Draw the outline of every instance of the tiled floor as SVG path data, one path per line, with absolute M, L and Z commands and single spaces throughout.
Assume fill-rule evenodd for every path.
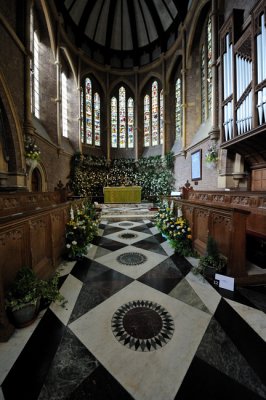
M 7 343 L 0 343 L 0 399 L 11 400 L 25 399 L 30 400 L 110 400 L 187 400 L 199 398 L 210 399 L 266 399 L 266 317 L 266 286 L 260 286 L 237 289 L 233 292 L 215 288 L 198 275 L 191 271 L 193 260 L 177 256 L 163 239 L 150 220 L 139 221 L 101 222 L 99 235 L 94 241 L 84 259 L 77 262 L 66 262 L 62 264 L 61 290 L 68 301 L 65 309 L 55 304 L 41 312 L 37 321 L 29 327 L 17 330 Z

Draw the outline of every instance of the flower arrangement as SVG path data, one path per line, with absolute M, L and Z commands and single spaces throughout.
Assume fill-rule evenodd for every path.
M 40 150 L 33 139 L 30 135 L 26 135 L 24 138 L 25 157 L 28 159 L 35 160 L 39 161 L 41 152 L 40 151 Z
M 207 151 L 205 155 L 205 160 L 207 163 L 211 163 L 219 161 L 218 160 L 218 152 L 217 145 L 215 144 L 213 144 L 209 146 Z
M 159 206 L 158 212 L 155 216 L 155 224 L 160 232 L 166 237 L 169 241 L 170 246 L 175 249 L 175 251 L 181 255 L 185 256 L 192 255 L 192 238 L 191 229 L 187 221 L 182 215 L 181 211 L 180 209 L 177 216 L 175 215 L 172 208 L 170 208 L 167 204 L 163 203 Z
M 83 256 L 87 253 L 87 246 L 93 239 L 97 235 L 99 222 L 97 217 L 96 212 L 93 206 L 89 207 L 87 204 L 83 204 L 81 208 L 74 209 L 71 206 L 70 213 L 70 219 L 66 226 L 66 232 L 65 236 L 66 240 L 66 254 L 67 258 L 71 259 L 75 259 L 79 258 Z

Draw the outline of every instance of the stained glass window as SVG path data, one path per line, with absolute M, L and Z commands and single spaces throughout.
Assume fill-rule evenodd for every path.
M 122 85 L 118 91 L 118 98 L 114 96 L 111 99 L 111 144 L 113 148 L 119 147 L 122 148 L 134 148 L 134 101 L 132 97 L 127 98 L 127 91 Z
M 85 121 L 86 121 L 85 125 L 86 139 L 86 143 L 88 144 L 92 144 L 92 89 L 91 80 L 88 78 L 86 78 L 85 83 Z
M 150 134 L 151 130 L 150 119 L 150 97 L 149 95 L 145 95 L 144 100 L 144 145 L 145 147 L 150 146 Z
M 148 89 L 144 97 L 144 146 L 147 147 L 151 145 L 154 146 L 159 144 L 163 142 L 164 130 L 164 109 L 163 92 L 161 89 L 159 92 L 159 85 L 157 81 L 153 81 L 151 85 Z
M 200 57 L 201 55 L 201 118 L 203 123 L 210 115 L 212 104 L 212 31 L 211 16 L 209 16 L 207 22 L 206 28 L 204 32 L 204 37 L 202 43 Z
M 152 145 L 157 145 L 159 141 L 158 134 L 159 127 L 158 110 L 158 82 L 156 81 L 154 81 L 152 85 Z
M 201 118 L 202 122 L 205 121 L 206 117 L 206 85 L 205 66 L 205 49 L 204 44 L 201 49 Z
M 61 92 L 62 104 L 61 102 L 62 108 L 62 133 L 64 137 L 68 137 L 68 108 L 67 89 L 67 78 L 64 72 L 61 75 Z
M 181 138 L 182 120 L 182 98 L 181 79 L 179 78 L 176 79 L 175 90 L 175 115 L 176 135 L 176 140 L 178 140 Z
M 124 87 L 121 87 L 119 90 L 119 144 L 120 148 L 125 148 L 126 146 L 126 92 Z
M 212 32 L 212 28 L 211 19 L 210 15 L 208 19 L 207 30 L 207 55 L 208 59 L 207 70 L 207 91 L 208 109 L 208 116 L 210 115 L 212 104 Z
M 81 123 L 80 124 L 80 135 L 82 143 L 90 145 L 101 146 L 101 99 L 99 93 L 95 90 L 95 86 L 92 80 L 87 76 L 81 89 L 80 110 Z
M 118 143 L 117 139 L 118 135 L 118 129 L 117 124 L 118 120 L 117 115 L 117 99 L 114 97 L 112 97 L 111 102 L 111 143 L 113 148 L 117 148 L 117 143 Z
M 80 96 L 80 132 L 81 142 L 84 143 L 84 110 L 83 112 L 84 106 L 84 92 L 83 87 L 81 87 Z
M 96 92 L 94 95 L 94 128 L 95 144 L 96 146 L 100 146 L 100 97 L 98 93 Z
M 130 97 L 128 100 L 128 148 L 133 148 L 134 146 L 134 102 L 133 98 Z
M 163 94 L 163 90 L 161 90 L 160 93 L 160 143 L 163 143 L 164 133 L 164 103 Z

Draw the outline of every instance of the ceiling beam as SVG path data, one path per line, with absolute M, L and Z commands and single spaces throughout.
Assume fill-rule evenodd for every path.
M 108 64 L 110 59 L 110 49 L 111 45 L 112 33 L 114 22 L 114 17 L 117 4 L 117 0 L 110 0 L 109 10 L 108 17 L 107 27 L 106 31 L 105 50 L 105 64 Z
M 134 9 L 134 5 L 132 0 L 127 0 L 128 7 L 130 20 L 131 33 L 132 37 L 132 41 L 134 52 L 133 59 L 134 65 L 137 65 L 139 60 L 138 59 L 137 53 L 138 45 L 138 40 L 137 27 L 135 15 L 136 15 Z

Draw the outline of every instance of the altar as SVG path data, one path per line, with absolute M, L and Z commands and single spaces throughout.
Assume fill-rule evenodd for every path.
M 103 188 L 104 198 L 104 203 L 140 203 L 141 201 L 141 187 L 139 186 L 112 186 L 108 187 L 108 186 Z

